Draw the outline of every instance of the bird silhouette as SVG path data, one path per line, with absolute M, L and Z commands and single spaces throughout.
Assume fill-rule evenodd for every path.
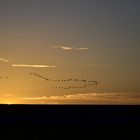
M 31 72 L 28 74 L 33 75 L 48 82 L 58 82 L 56 83 L 61 82 L 59 83 L 64 82 L 68 82 L 72 81 L 75 82 L 76 85 L 70 85 L 65 87 L 61 86 L 50 87 L 52 88 L 50 89 L 61 89 L 66 90 L 75 89 L 79 89 L 86 88 L 90 86 L 98 85 L 100 82 L 93 80 L 82 80 L 75 78 L 74 80 L 73 78 L 67 79 L 56 79 L 58 80 L 54 79 L 49 79 L 46 77 L 39 74 L 35 72 Z M 82 84 L 84 81 L 85 84 L 84 85 Z M 9 77 L 4 77 L 7 78 Z M 2 78 L 1 76 L 0 78 Z
M 95 85 L 97 85 L 101 82 L 96 81 L 94 81 Z

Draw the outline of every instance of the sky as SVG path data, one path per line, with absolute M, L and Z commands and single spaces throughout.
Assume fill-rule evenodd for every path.
M 0 82 L 0 103 L 48 103 L 48 99 L 52 103 L 62 103 L 58 99 L 63 99 L 63 103 L 97 103 L 96 100 L 100 103 L 115 103 L 118 97 L 117 103 L 119 104 L 120 98 L 125 103 L 140 103 L 140 30 L 140 1 L 136 0 L 44 0 L 0 0 Z M 91 81 L 90 80 L 100 82 L 96 86 L 95 82 L 90 82 L 94 85 L 89 85 L 87 81 Z M 47 81 L 43 78 L 35 75 L 38 74 L 52 80 Z M 60 81 L 66 79 L 78 79 L 78 81 Z M 85 83 L 80 80 L 85 79 L 87 83 Z M 87 84 L 88 86 L 84 87 Z

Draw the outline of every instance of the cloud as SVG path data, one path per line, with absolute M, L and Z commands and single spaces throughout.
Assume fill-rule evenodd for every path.
M 33 102 L 33 103 L 37 102 L 40 103 L 41 101 L 45 101 L 42 103 L 49 103 L 66 104 L 98 104 L 140 104 L 140 94 L 136 93 L 88 93 L 84 94 L 73 94 L 69 95 L 55 96 L 48 96 L 32 97 L 21 98 L 21 100 L 29 102 Z
M 8 97 L 12 97 L 14 95 L 10 94 L 6 94 L 2 96 Z
M 32 97 L 20 98 L 23 100 L 40 100 L 47 99 L 47 97 L 45 96 L 41 96 L 43 97 Z
M 55 68 L 57 66 L 44 65 L 35 65 L 21 64 L 12 64 L 13 67 L 26 67 L 39 68 Z
M 69 51 L 72 50 L 82 51 L 83 50 L 88 50 L 88 48 L 81 48 L 69 47 L 63 45 L 59 45 L 57 46 L 53 46 L 50 48 L 55 48 Z
M 112 64 L 86 64 L 84 65 L 65 65 L 65 67 L 80 67 L 78 68 L 82 67 L 80 68 L 91 67 L 110 67 L 114 65 Z
M 112 64 L 88 64 L 88 66 L 98 67 L 99 66 L 112 66 Z
M 9 62 L 9 60 L 1 58 L 0 57 L 0 62 L 4 62 L 3 63 Z
M 63 46 L 64 45 L 59 45 L 61 46 L 52 46 L 52 48 L 56 48 L 64 50 L 72 50 L 72 48 Z
M 118 98 L 122 97 L 121 98 L 129 97 L 127 98 L 132 97 L 130 98 L 135 97 L 140 97 L 140 94 L 123 93 L 87 93 L 85 94 L 72 94 L 68 95 L 56 96 L 48 96 L 34 97 L 23 98 L 21 99 L 28 100 L 35 100 L 50 99 L 95 99 L 95 97 L 100 97 L 100 98 L 102 97 L 111 98 L 120 97 Z
M 88 48 L 72 48 L 75 50 L 88 50 Z

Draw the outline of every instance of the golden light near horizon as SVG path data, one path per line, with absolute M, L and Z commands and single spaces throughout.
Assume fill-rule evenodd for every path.
M 21 103 L 17 100 L 19 99 L 17 99 L 14 97 L 15 98 L 11 97 L 6 97 L 8 98 L 4 98 L 0 100 L 0 104 L 7 104 L 8 105 L 17 104 Z
M 20 102 L 17 96 L 13 94 L 7 94 L 0 96 L 0 104 L 5 104 L 10 105 L 15 104 L 19 104 Z

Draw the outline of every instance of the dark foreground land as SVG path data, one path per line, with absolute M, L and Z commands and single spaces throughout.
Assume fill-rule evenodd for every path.
M 121 124 L 133 124 L 140 125 L 140 106 L 132 105 L 134 106 L 128 105 L 0 105 L 0 124 L 2 125 L 9 124 L 13 125 L 18 124 L 33 124 L 38 125 L 36 124 L 47 125 L 86 125 L 90 126 L 97 125 L 106 125 L 113 124 L 117 125 Z

